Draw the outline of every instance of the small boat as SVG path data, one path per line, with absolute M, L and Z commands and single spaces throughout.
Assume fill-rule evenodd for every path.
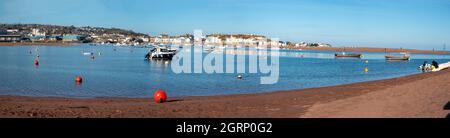
M 145 57 L 147 59 L 167 59 L 171 60 L 176 53 L 178 51 L 175 49 L 169 49 L 166 47 L 157 47 L 149 51 Z
M 207 52 L 211 52 L 215 50 L 215 47 L 207 47 L 203 49 L 203 50 Z
M 443 70 L 450 68 L 450 62 L 446 62 L 448 63 L 439 64 L 437 68 L 433 68 L 432 71 L 433 72 L 435 72 Z
M 342 53 L 336 53 L 335 56 L 337 58 L 361 58 L 362 56 L 362 54 L 358 53 L 348 53 L 344 52 L 346 51 L 346 49 L 344 46 Z
M 400 53 L 400 55 L 398 56 L 389 55 L 385 55 L 385 59 L 391 61 L 401 61 L 410 60 L 410 55 L 406 53 Z
M 361 58 L 362 56 L 362 54 L 352 53 L 348 54 L 348 53 L 343 52 L 341 53 L 336 53 L 335 56 L 337 58 Z
M 95 53 L 91 52 L 83 52 L 83 55 L 93 55 Z

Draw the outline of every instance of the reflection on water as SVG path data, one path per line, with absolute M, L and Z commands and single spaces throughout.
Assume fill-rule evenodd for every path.
M 170 60 L 158 59 L 145 59 L 145 61 L 148 61 L 152 66 L 153 67 L 167 69 L 169 69 L 170 66 L 169 66 L 171 62 Z
M 283 90 L 298 89 L 345 84 L 364 81 L 382 79 L 420 73 L 416 68 L 425 61 L 435 60 L 439 62 L 446 62 L 450 59 L 448 55 L 437 55 L 411 54 L 412 60 L 405 62 L 388 62 L 384 60 L 385 53 L 363 53 L 364 57 L 360 59 L 334 59 L 334 52 L 303 51 L 293 50 L 279 50 L 280 68 L 280 77 L 278 83 L 270 85 L 260 85 L 260 77 L 267 75 L 261 73 L 243 74 L 243 80 L 236 79 L 237 73 L 211 74 L 201 73 L 183 74 L 174 74 L 171 69 L 171 61 L 163 60 L 145 60 L 144 56 L 150 48 L 130 47 L 96 46 L 83 45 L 66 47 L 47 46 L 37 47 L 30 46 L 0 47 L 0 95 L 50 96 L 75 97 L 151 97 L 153 92 L 157 89 L 165 89 L 170 96 L 218 95 L 244 93 L 265 92 Z M 188 51 L 203 58 L 208 54 L 221 54 L 254 56 L 259 55 L 267 55 L 267 53 L 257 49 L 247 48 L 225 48 L 215 47 L 213 51 L 207 53 L 200 47 L 184 47 Z M 74 77 L 78 75 L 83 76 L 83 83 L 74 85 Z M 94 59 L 84 55 L 80 51 L 94 52 Z M 236 61 L 233 65 L 244 64 L 247 70 L 250 68 L 248 62 L 240 63 Z M 39 64 L 37 67 L 33 62 L 39 54 Z M 195 66 L 202 66 L 202 64 L 191 63 Z M 369 70 L 366 74 L 365 67 Z M 363 62 L 368 59 L 368 63 Z

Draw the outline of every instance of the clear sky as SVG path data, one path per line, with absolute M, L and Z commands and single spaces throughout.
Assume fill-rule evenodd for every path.
M 295 42 L 324 42 L 337 46 L 401 47 L 406 48 L 433 49 L 431 48 L 442 49 L 444 43 L 450 44 L 450 0 L 444 0 L 0 0 L 0 23 L 33 23 L 84 26 L 117 27 L 155 35 L 162 33 L 173 35 L 188 33 L 193 33 L 193 29 L 201 29 L 206 33 L 253 33 Z

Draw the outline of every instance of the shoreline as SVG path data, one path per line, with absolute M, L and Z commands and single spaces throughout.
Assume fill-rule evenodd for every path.
M 414 54 L 429 54 L 442 55 L 446 55 L 450 54 L 450 51 L 437 51 L 427 50 L 409 49 L 389 48 L 384 48 L 364 47 L 319 47 L 303 47 L 301 48 L 293 48 L 296 49 L 308 50 L 319 51 L 326 51 L 341 52 L 345 50 L 347 52 L 360 52 L 379 53 L 386 53 L 384 52 L 391 53 L 395 53 L 406 52 Z
M 439 72 L 418 74 L 396 78 L 325 87 L 252 94 L 242 94 L 218 96 L 180 97 L 173 98 L 169 97 L 169 102 L 158 104 L 154 103 L 152 98 L 98 98 L 86 99 L 43 97 L 5 96 L 0 96 L 0 117 L 66 117 L 70 118 L 79 117 L 97 118 L 110 117 L 116 118 L 141 117 L 172 118 L 176 117 L 185 118 L 209 117 L 218 118 L 283 118 L 314 117 L 443 117 L 450 112 L 441 109 L 450 99 L 450 93 L 446 92 L 450 87 L 446 82 L 450 77 L 450 70 L 444 70 Z
M 311 47 L 305 47 L 297 48 L 287 47 L 293 50 L 300 49 L 304 50 L 321 51 L 326 51 L 341 52 L 345 50 L 345 51 L 350 52 L 359 52 L 380 53 L 385 53 L 383 52 L 393 53 L 408 52 L 414 54 L 423 54 L 444 55 L 450 55 L 450 51 L 437 51 L 427 50 L 409 49 L 387 48 L 364 47 Z M 67 42 L 69 43 L 57 42 L 19 42 L 15 43 L 5 42 L 0 42 L 0 46 L 74 46 L 79 44 L 81 43 L 75 43 Z

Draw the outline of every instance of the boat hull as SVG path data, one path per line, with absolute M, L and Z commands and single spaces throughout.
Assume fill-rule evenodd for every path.
M 175 54 L 156 54 L 154 55 L 153 55 L 149 58 L 152 59 L 167 59 L 171 60 Z
M 361 58 L 362 56 L 362 54 L 335 54 L 335 57 L 338 58 Z
M 403 56 L 399 57 L 393 56 L 385 56 L 386 61 L 387 60 L 394 61 L 401 61 L 410 60 L 410 57 L 408 56 Z

